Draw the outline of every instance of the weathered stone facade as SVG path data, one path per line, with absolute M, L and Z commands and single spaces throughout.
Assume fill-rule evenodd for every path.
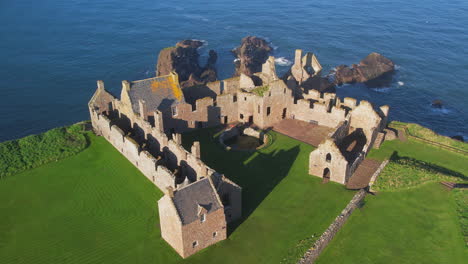
M 184 258 L 210 245 L 226 238 L 226 224 L 241 218 L 241 187 L 207 166 L 200 158 L 201 146 L 196 141 L 188 152 L 182 145 L 180 133 L 194 129 L 232 123 L 250 123 L 262 129 L 270 128 L 283 119 L 295 119 L 334 129 L 329 136 L 310 154 L 309 173 L 345 184 L 372 146 L 379 132 L 385 128 L 389 107 L 381 107 L 377 113 L 369 102 L 363 101 L 358 105 L 355 99 L 349 98 L 340 99 L 333 93 L 323 93 L 316 90 L 297 90 L 298 81 L 286 82 L 277 77 L 273 57 L 269 57 L 263 66 L 261 72 L 209 83 L 202 87 L 180 88 L 177 74 L 173 72 L 168 75 L 131 82 L 123 81 L 120 100 L 107 92 L 102 81 L 98 81 L 98 88 L 88 104 L 94 131 L 104 137 L 166 195 L 158 202 L 162 235 L 165 240 Z M 304 58 L 299 50 L 296 54 L 296 65 L 292 72 L 295 77 L 303 81 L 320 72 L 321 68 L 316 57 L 308 53 Z M 184 214 L 185 210 L 194 216 L 194 208 L 198 208 L 196 216 L 189 221 Z M 205 189 L 200 197 L 195 190 L 203 185 Z M 198 99 L 197 89 L 209 95 Z M 180 207 L 184 200 L 190 201 Z M 182 195 L 188 199 L 177 199 Z

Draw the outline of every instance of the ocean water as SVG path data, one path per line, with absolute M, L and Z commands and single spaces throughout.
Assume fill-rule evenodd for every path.
M 315 53 L 327 72 L 337 65 L 357 63 L 371 52 L 378 52 L 392 59 L 398 66 L 394 81 L 389 87 L 373 90 L 361 85 L 346 85 L 338 88 L 339 97 L 349 96 L 370 101 L 377 105 L 388 104 L 391 108 L 391 119 L 419 123 L 445 135 L 463 135 L 468 138 L 468 1 L 464 0 L 362 0 L 308 1 L 304 0 L 270 1 L 239 0 L 235 1 L 219 1 L 83 0 L 43 0 L 39 1 L 1 0 L 0 5 L 0 141 L 12 139 L 88 119 L 87 103 L 96 88 L 96 80 L 104 79 L 106 88 L 116 93 L 120 91 L 122 81 L 153 77 L 158 51 L 186 38 L 203 40 L 207 43 L 200 51 L 203 64 L 209 49 L 215 49 L 220 57 L 217 64 L 220 79 L 230 77 L 234 71 L 233 60 L 230 50 L 239 44 L 242 37 L 252 35 L 264 37 L 274 46 L 278 73 L 285 73 L 297 47 Z M 433 99 L 441 99 L 446 104 L 440 111 L 430 107 Z

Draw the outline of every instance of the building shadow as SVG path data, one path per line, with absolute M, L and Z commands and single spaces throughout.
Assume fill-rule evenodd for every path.
M 268 152 L 268 147 L 263 151 L 248 152 L 236 151 L 226 151 L 218 142 L 216 134 L 217 129 L 209 128 L 183 134 L 183 146 L 188 149 L 195 140 L 200 141 L 201 147 L 201 158 L 206 164 L 242 187 L 242 218 L 228 225 L 228 236 L 252 214 L 261 203 L 288 174 L 300 151 L 299 145 L 286 149 Z
M 429 172 L 435 173 L 439 173 L 458 178 L 464 181 L 468 181 L 468 176 L 465 175 L 461 173 L 441 166 L 431 163 L 418 160 L 413 158 L 402 156 L 399 155 L 397 151 L 394 151 L 390 157 L 390 161 L 395 162 L 397 162 L 401 164 L 411 164 L 411 165 L 425 170 Z

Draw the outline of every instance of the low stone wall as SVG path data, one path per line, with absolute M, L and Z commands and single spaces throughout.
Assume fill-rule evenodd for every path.
M 371 187 L 375 182 L 377 178 L 382 171 L 385 167 L 388 164 L 389 160 L 384 160 L 386 161 L 382 162 L 378 169 L 375 172 L 372 176 L 369 183 L 369 188 L 371 192 L 373 191 Z
M 298 262 L 298 264 L 305 264 L 314 263 L 314 262 L 332 239 L 341 228 L 347 220 L 351 214 L 359 205 L 366 195 L 366 190 L 362 189 L 358 191 L 345 208 L 340 215 L 336 217 L 334 221 L 308 251 L 304 255 Z

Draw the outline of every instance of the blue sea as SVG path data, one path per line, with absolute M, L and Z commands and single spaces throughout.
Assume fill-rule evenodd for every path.
M 83 0 L 42 0 L 38 1 L 12 0 L 0 0 L 0 142 L 88 119 L 87 103 L 96 88 L 96 80 L 103 79 L 107 89 L 119 94 L 122 79 L 135 80 L 153 76 L 158 53 L 162 48 L 173 45 L 181 39 L 197 39 L 205 41 L 205 45 L 200 51 L 202 64 L 206 60 L 208 49 L 215 49 L 220 57 L 217 64 L 220 79 L 230 77 L 234 71 L 233 58 L 230 50 L 239 44 L 242 37 L 254 35 L 266 38 L 274 48 L 274 56 L 279 58 L 277 67 L 278 73 L 284 73 L 297 48 L 316 53 L 326 72 L 341 64 L 357 63 L 369 53 L 378 52 L 393 60 L 398 69 L 391 86 L 375 90 L 359 85 L 346 85 L 337 89 L 340 97 L 348 96 L 368 100 L 378 105 L 388 104 L 391 108 L 391 119 L 419 123 L 445 135 L 462 135 L 468 138 L 468 0 L 343 0 L 325 1 L 287 0 L 255 1 L 251 0 L 219 1 Z M 431 109 L 431 101 L 441 99 L 445 104 L 443 109 Z

